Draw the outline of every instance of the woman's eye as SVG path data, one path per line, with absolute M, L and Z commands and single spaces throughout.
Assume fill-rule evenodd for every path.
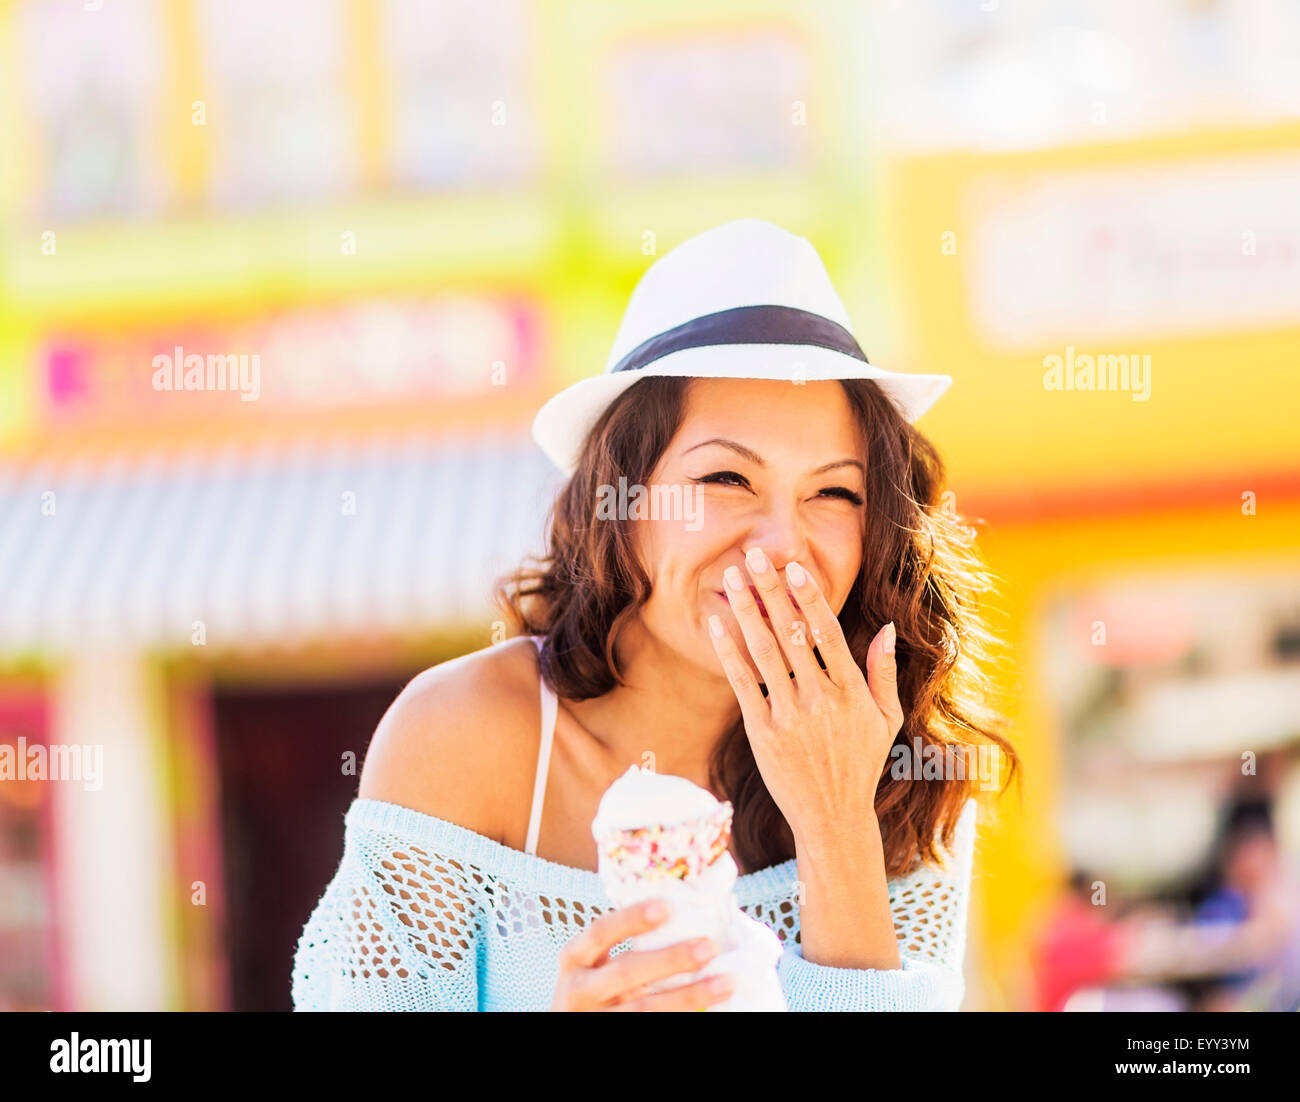
M 734 471 L 719 471 L 694 479 L 694 482 L 737 486 L 741 488 L 749 488 L 748 479 Z M 819 492 L 819 496 L 839 498 L 849 501 L 856 506 L 864 505 L 864 497 L 847 487 L 838 486 L 827 488 Z
M 720 471 L 692 480 L 698 483 L 712 483 L 745 487 L 749 485 L 744 477 L 733 471 Z
M 864 504 L 864 498 L 859 494 L 846 487 L 830 487 L 821 491 L 822 495 L 842 498 L 849 501 L 857 506 Z

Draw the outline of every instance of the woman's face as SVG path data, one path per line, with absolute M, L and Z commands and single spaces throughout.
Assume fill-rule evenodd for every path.
M 1275 879 L 1277 874 L 1276 868 L 1277 854 L 1275 843 L 1269 834 L 1261 831 L 1252 831 L 1237 840 L 1231 851 L 1227 865 L 1227 880 L 1233 886 L 1245 892 L 1253 892 L 1265 886 Z
M 650 498 L 659 493 L 659 512 L 635 526 L 638 552 L 652 584 L 652 595 L 641 611 L 641 624 L 652 637 L 703 668 L 721 674 L 708 631 L 709 616 L 719 614 L 743 655 L 749 655 L 725 594 L 723 571 L 735 564 L 749 583 L 745 553 L 759 547 L 778 572 L 793 560 L 809 571 L 837 613 L 843 605 L 858 574 L 863 555 L 865 528 L 865 463 L 848 400 L 838 381 L 795 383 L 742 379 L 697 379 L 688 387 L 683 420 L 651 477 Z

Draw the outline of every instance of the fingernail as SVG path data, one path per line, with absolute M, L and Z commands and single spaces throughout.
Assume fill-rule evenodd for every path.
M 695 942 L 691 951 L 692 956 L 696 961 L 703 962 L 707 961 L 716 954 L 716 949 L 709 940 L 705 939 Z
M 886 626 L 884 632 L 884 653 L 891 655 L 895 654 L 896 632 L 894 622 L 890 621 Z
M 724 573 L 725 582 L 728 587 L 734 590 L 739 591 L 745 589 L 745 583 L 742 575 L 738 567 L 734 566 L 729 566 Z
M 796 587 L 800 587 L 806 584 L 807 580 L 807 575 L 800 565 L 796 562 L 787 563 L 786 572 L 788 581 Z
M 730 978 L 726 976 L 722 976 L 712 980 L 709 985 L 709 991 L 713 994 L 721 995 L 730 993 L 732 986 L 732 982 Z
M 760 548 L 752 548 L 746 554 L 746 560 L 747 564 L 753 573 L 758 574 L 765 573 L 768 569 L 768 560 Z
M 649 903 L 646 907 L 644 912 L 647 918 L 651 920 L 659 920 L 667 917 L 668 911 L 667 905 L 664 902 L 656 900 Z
M 715 614 L 710 616 L 708 622 L 710 634 L 717 638 L 722 638 L 725 633 L 725 629 L 719 617 Z

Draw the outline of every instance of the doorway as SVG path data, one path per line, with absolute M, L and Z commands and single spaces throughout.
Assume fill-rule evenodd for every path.
M 406 676 L 362 684 L 264 689 L 217 688 L 212 696 L 219 772 L 231 1009 L 238 1011 L 292 1010 L 290 989 L 293 954 L 307 918 L 338 867 L 343 851 L 344 814 L 356 795 L 361 767 L 372 734 L 389 705 L 418 670 Z M 355 754 L 355 771 L 344 772 L 344 754 Z

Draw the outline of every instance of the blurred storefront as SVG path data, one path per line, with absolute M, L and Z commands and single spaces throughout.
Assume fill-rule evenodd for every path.
M 538 548 L 556 476 L 527 438 L 526 422 L 555 377 L 557 293 L 541 281 L 557 267 L 555 213 L 537 196 L 539 139 L 525 90 L 539 46 L 517 4 L 489 5 L 467 20 L 416 5 L 157 3 L 139 1 L 102 7 L 24 2 L 0 10 L 1 129 L 11 150 L 2 173 L 5 293 L 0 301 L 0 387 L 3 391 L 0 560 L 0 736 L 25 779 L 1 783 L 0 1001 L 37 1008 L 286 1008 L 292 943 L 338 858 L 339 829 L 374 724 L 414 672 L 497 638 L 490 588 L 499 574 Z M 476 120 L 432 128 L 415 106 L 478 90 L 512 103 L 510 123 L 488 149 Z M 87 751 L 59 781 L 44 746 Z M 496 18 L 517 28 L 516 50 L 504 49 Z
M 1292 102 L 1279 48 L 1300 24 L 1242 9 L 1219 40 L 1200 35 L 1203 5 L 1097 5 L 1111 29 L 1048 34 L 1047 21 L 1084 18 L 1070 5 L 890 5 L 755 3 L 427 3 L 422 0 L 123 0 L 94 7 L 24 0 L 0 8 L 0 142 L 20 154 L 0 160 L 0 745 L 101 748 L 103 763 L 59 784 L 0 782 L 0 1005 L 52 1008 L 287 1008 L 291 942 L 337 860 L 341 823 L 370 733 L 388 701 L 418 669 L 494 641 L 493 579 L 539 546 L 555 475 L 527 438 L 527 420 L 546 394 L 602 365 L 629 290 L 648 263 L 687 234 L 739 216 L 768 217 L 815 241 L 879 363 L 955 376 L 953 391 L 921 425 L 946 455 L 957 509 L 989 522 L 983 548 L 1004 584 L 992 625 L 1009 643 L 1000 680 L 1027 768 L 1023 802 L 982 826 L 969 965 L 971 1009 L 1029 1006 L 1033 969 L 1025 947 L 1073 866 L 1105 871 L 1136 892 L 1173 883 L 1202 855 L 1225 772 L 1244 750 L 1287 749 L 1300 737 L 1294 634 L 1300 599 L 1300 462 L 1291 414 L 1300 341 L 1300 129 L 1258 105 Z M 1150 67 L 1114 47 L 1136 24 L 1160 49 L 1163 74 L 1201 69 L 1200 94 L 1149 98 L 1150 115 L 1127 110 Z M 1274 62 L 1227 86 L 1251 103 L 1207 128 L 1173 107 L 1211 101 L 1212 78 L 1258 38 Z M 1047 358 L 1125 357 L 1127 389 L 1046 389 Z M 975 116 L 989 72 L 1029 72 L 1031 57 L 1068 103 L 1000 85 L 1004 109 Z M 1280 819 L 1297 854 L 1294 786 L 1282 785 Z M 1076 87 L 1040 59 L 1083 56 Z
M 1253 785 L 1272 802 L 1282 850 L 1293 864 L 1300 858 L 1300 463 L 1293 413 L 1300 339 L 1300 127 L 1289 123 L 1008 152 L 916 153 L 892 165 L 886 223 L 899 269 L 906 367 L 952 370 L 958 389 L 979 393 L 979 402 L 935 408 L 926 429 L 944 443 L 955 509 L 989 524 L 982 545 L 1002 591 L 992 611 L 1008 642 L 1004 687 L 1031 782 L 983 861 L 990 999 L 995 1005 L 1030 1006 L 1031 942 L 1071 871 L 1086 870 L 1129 898 L 1177 896 L 1207 858 L 1228 796 Z M 1284 777 L 1263 778 L 1256 760 L 1279 750 Z
M 1 738 L 102 750 L 103 776 L 5 790 L 5 898 L 2 938 L 19 949 L 0 981 L 3 998 L 38 1008 L 286 1008 L 292 942 L 338 857 L 340 827 L 369 737 L 388 702 L 416 671 L 498 638 L 491 583 L 542 544 L 543 520 L 559 479 L 527 437 L 530 414 L 561 383 L 600 367 L 631 284 L 657 252 L 699 227 L 738 216 L 736 184 L 773 219 L 805 224 L 847 175 L 828 120 L 771 130 L 771 111 L 789 116 L 810 75 L 842 47 L 816 16 L 771 4 L 718 19 L 685 8 L 666 26 L 649 5 L 429 4 L 404 0 L 287 3 L 127 0 L 97 10 L 31 0 L 0 9 L 0 137 L 24 154 L 0 166 L 4 295 L 0 302 L 0 514 Z M 714 74 L 752 93 L 699 115 Z M 603 126 L 572 125 L 594 101 L 609 107 Z M 665 60 L 679 76 L 668 97 L 658 68 Z

